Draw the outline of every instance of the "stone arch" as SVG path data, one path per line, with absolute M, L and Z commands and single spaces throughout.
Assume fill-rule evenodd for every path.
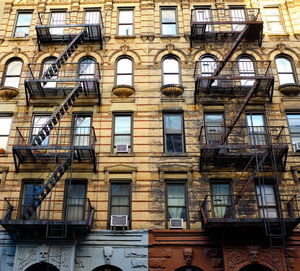
M 198 267 L 189 265 L 190 266 L 183 266 L 181 267 L 176 269 L 175 271 L 188 271 L 186 270 L 193 271 L 202 271 L 204 270 Z
M 81 52 L 77 54 L 72 58 L 72 62 L 77 63 L 83 58 L 86 57 L 91 57 L 95 59 L 95 61 L 99 63 L 100 64 L 102 63 L 102 59 L 100 55 L 94 52 L 90 51 L 85 51 L 87 52 Z
M 247 265 L 241 268 L 239 271 L 273 271 L 270 268 L 260 264 L 250 264 L 248 265 Z
M 177 57 L 183 63 L 187 61 L 187 56 L 182 50 L 175 48 L 175 46 L 171 44 L 168 44 L 165 49 L 160 49 L 154 57 L 154 63 L 156 63 L 156 64 L 161 62 L 163 58 L 167 55 L 173 55 Z
M 23 61 L 23 65 L 26 67 L 29 62 L 29 59 L 27 55 L 20 53 L 17 54 L 9 53 L 5 55 L 0 59 L 0 63 L 3 65 L 4 65 L 11 59 L 15 58 L 19 58 Z
M 116 50 L 113 52 L 109 58 L 108 62 L 111 66 L 111 64 L 116 62 L 117 59 L 123 56 L 126 57 L 131 57 L 134 62 L 136 65 L 140 65 L 142 61 L 141 60 L 140 56 L 134 51 L 129 49 L 128 46 L 124 46 L 126 45 L 122 46 L 120 50 Z
M 270 51 L 268 55 L 268 59 L 272 60 L 273 61 L 277 55 L 286 55 L 293 59 L 294 63 L 297 64 L 297 63 L 300 58 L 300 56 L 293 50 L 284 46 L 281 47 L 277 48 L 276 48 Z
M 239 50 L 237 51 L 236 51 L 230 59 L 231 61 L 235 61 L 241 56 L 248 56 L 254 60 L 261 61 L 265 60 L 263 56 L 257 52 L 253 50 L 247 50 L 246 52 Z
M 207 55 L 215 56 L 219 61 L 223 59 L 223 57 L 218 51 L 214 50 L 207 51 L 203 50 L 199 50 L 201 51 L 197 51 L 192 58 L 194 62 L 195 61 L 199 61 L 202 56 Z
M 123 271 L 123 270 L 115 266 L 111 265 L 104 265 L 97 267 L 92 270 L 93 271 Z
M 60 54 L 55 52 L 56 53 L 46 53 L 41 55 L 36 59 L 36 63 L 43 63 L 44 60 L 51 57 L 58 58 Z
M 34 264 L 25 269 L 25 271 L 59 271 L 59 269 L 53 265 L 49 263 L 45 262 L 40 262 L 35 264 Z

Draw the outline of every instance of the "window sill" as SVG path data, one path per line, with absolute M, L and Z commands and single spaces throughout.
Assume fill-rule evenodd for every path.
M 12 38 L 8 38 L 5 40 L 12 41 L 28 41 L 31 39 L 28 37 L 21 38 L 19 37 L 10 37 Z
M 180 38 L 181 36 L 177 34 L 175 35 L 160 35 L 160 38 Z
M 8 157 L 8 153 L 0 153 L 0 157 Z
M 132 39 L 136 38 L 136 35 L 115 35 L 115 39 Z
M 163 153 L 163 156 L 168 157 L 179 157 L 177 156 L 184 157 L 188 157 L 188 153 L 184 152 L 185 153 Z
M 108 156 L 113 157 L 133 157 L 136 155 L 133 153 L 112 153 Z

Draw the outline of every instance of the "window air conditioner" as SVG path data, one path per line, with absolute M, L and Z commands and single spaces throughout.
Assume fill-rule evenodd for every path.
M 118 144 L 120 145 L 116 145 L 116 152 L 119 153 L 128 153 L 128 145 L 126 144 Z
M 15 32 L 15 33 L 14 37 L 19 38 L 23 38 L 27 36 L 26 32 L 19 31 L 21 32 Z
M 170 228 L 173 229 L 182 229 L 183 227 L 183 219 L 179 218 L 171 218 L 169 222 L 170 222 Z
M 111 219 L 110 224 L 111 227 L 128 227 L 128 216 L 126 215 L 111 215 Z
M 295 152 L 300 152 L 300 142 L 295 142 L 294 148 Z

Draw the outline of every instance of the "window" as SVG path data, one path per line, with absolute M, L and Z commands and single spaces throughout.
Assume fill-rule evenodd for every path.
M 161 8 L 161 31 L 162 35 L 168 36 L 177 34 L 177 11 L 175 7 L 168 7 L 164 8 Z
M 211 7 L 197 7 L 195 10 L 195 16 L 196 22 L 200 22 L 203 23 L 208 22 L 212 22 L 212 12 L 210 8 Z M 213 31 L 213 25 L 211 24 L 206 24 L 205 31 L 209 32 Z
M 132 151 L 131 141 L 132 131 L 132 116 L 128 114 L 122 114 L 118 115 L 114 115 L 114 134 L 113 141 L 114 151 L 117 152 L 127 152 Z
M 60 35 L 64 34 L 64 27 L 59 27 L 57 26 L 62 26 L 65 25 L 66 21 L 66 15 L 67 15 L 66 11 L 53 11 L 51 12 L 50 21 L 50 26 L 56 26 L 56 27 L 51 27 L 50 29 L 50 33 L 54 35 Z
M 131 199 L 131 191 L 130 182 L 126 182 L 122 181 L 123 182 L 112 182 L 111 184 L 111 188 L 110 209 L 110 214 L 113 215 L 127 215 L 130 220 Z
M 21 75 L 22 71 L 23 63 L 21 59 L 13 59 L 9 61 L 8 61 L 6 65 L 6 68 L 4 80 L 4 86 L 17 88 L 19 87 Z
M 253 60 L 250 57 L 246 56 L 242 56 L 238 58 L 238 67 L 239 73 L 241 77 L 254 77 L 255 75 L 255 69 Z M 255 82 L 255 80 L 253 79 L 241 79 L 240 81 L 242 86 L 252 86 Z
M 231 202 L 230 183 L 227 183 L 217 182 L 211 184 L 212 197 L 213 209 L 213 216 L 216 218 L 223 218 L 225 214 L 226 210 L 231 204 Z
M 291 142 L 293 146 L 294 151 L 296 151 L 296 143 L 300 143 L 300 113 L 296 114 L 287 114 L 287 117 L 289 128 L 291 140 Z
M 182 153 L 185 151 L 184 146 L 183 117 L 182 113 L 165 113 L 164 116 L 164 132 L 165 152 L 168 153 Z
M 169 56 L 165 58 L 164 57 L 162 66 L 163 72 L 163 85 L 169 85 L 167 84 L 175 85 L 179 85 L 180 83 L 180 71 L 179 62 L 176 58 L 172 56 Z
M 279 83 L 280 85 L 289 84 L 295 84 L 295 79 L 293 67 L 292 62 L 288 57 L 284 56 L 277 56 L 275 60 L 276 65 L 279 79 Z
M 15 37 L 21 38 L 29 36 L 30 29 L 32 18 L 32 12 L 19 12 L 17 18 L 15 26 L 14 34 L 14 38 Z
M 246 17 L 245 10 L 243 7 L 231 7 L 230 10 L 230 17 L 232 22 L 244 22 L 246 21 Z M 235 31 L 242 31 L 244 29 L 245 25 L 243 24 L 232 24 L 232 30 Z
M 0 128 L 1 126 L 0 133 L 0 150 L 2 149 L 5 151 L 7 147 L 8 143 L 9 136 L 11 127 L 12 119 L 12 115 L 10 114 L 0 114 Z
M 96 67 L 96 63 L 94 59 L 89 57 L 84 57 L 86 58 L 81 59 L 79 65 L 79 78 L 94 78 L 95 76 Z
M 203 56 L 200 61 L 200 67 L 201 75 L 204 77 L 208 77 L 212 76 L 217 67 L 216 57 L 210 56 L 205 55 L 207 56 Z M 215 79 L 212 85 L 212 86 L 216 86 L 218 83 L 217 79 L 216 81 Z M 207 85 L 209 80 L 205 80 L 208 82 L 206 83 Z
M 248 129 L 248 132 L 249 144 L 254 145 L 266 145 L 267 143 L 267 136 L 265 124 L 265 119 L 264 114 L 253 114 L 250 113 L 246 114 L 246 121 Z
M 73 141 L 74 139 L 73 144 L 76 146 L 88 146 L 92 143 L 90 142 L 91 128 L 92 116 L 89 114 L 75 114 L 74 117 L 73 122 L 74 132 L 73 137 L 74 135 Z
M 186 187 L 185 183 L 167 183 L 167 214 L 168 220 L 172 218 L 182 218 L 182 219 L 186 220 L 187 215 L 186 208 Z
M 264 8 L 265 15 L 267 23 L 268 29 L 270 31 L 274 33 L 280 33 L 284 32 L 284 28 L 282 22 L 279 8 L 273 7 L 266 7 L 268 8 Z
M 55 63 L 56 59 L 55 57 L 50 57 L 48 58 L 43 61 L 42 71 L 41 78 L 42 76 L 53 63 Z M 56 86 L 56 82 L 48 82 L 42 87 L 45 88 L 55 88 Z M 49 79 L 57 79 L 57 76 L 53 76 Z
M 84 23 L 87 24 L 99 24 L 100 22 L 100 11 L 98 10 L 85 10 Z
M 224 114 L 222 113 L 205 113 L 204 118 L 206 130 L 206 143 L 210 145 L 212 145 L 219 144 L 222 137 L 224 133 Z
M 34 198 L 42 191 L 42 180 L 25 180 L 27 181 L 23 181 L 23 191 L 20 202 L 21 202 L 21 205 L 19 217 L 22 218 L 23 215 L 28 209 L 32 203 Z M 34 214 L 29 218 L 31 219 L 38 219 L 38 213 L 39 209 L 37 209 Z
M 41 128 L 42 127 L 45 125 L 48 120 L 50 116 L 51 115 L 37 115 L 37 114 L 33 116 L 33 120 L 32 125 L 33 123 L 32 132 L 32 141 L 34 141 L 34 140 Z M 50 136 L 47 136 L 42 142 L 40 145 L 38 142 L 36 143 L 37 145 L 46 146 L 49 144 Z
M 72 180 L 68 179 L 66 185 L 65 206 L 65 216 L 68 222 L 69 221 L 77 221 L 84 220 L 85 218 L 86 198 L 87 184 L 86 180 Z
M 133 84 L 132 75 L 133 77 L 133 65 L 132 60 L 126 57 L 124 57 L 119 59 L 118 58 L 117 65 L 116 84 L 117 85 L 125 85 L 132 86 Z
M 133 9 L 119 9 L 118 35 L 125 36 L 133 35 Z
M 261 218 L 276 218 L 278 217 L 277 212 L 277 208 L 275 190 L 274 186 L 271 184 L 264 184 L 262 185 L 256 185 L 256 190 L 258 201 L 259 214 Z

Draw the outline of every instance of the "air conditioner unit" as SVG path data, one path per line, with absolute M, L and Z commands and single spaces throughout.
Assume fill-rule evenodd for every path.
M 19 38 L 23 38 L 27 36 L 27 33 L 22 31 L 23 32 L 19 31 L 21 32 L 15 32 L 14 37 Z
M 179 218 L 171 218 L 169 222 L 170 222 L 170 228 L 173 229 L 182 229 L 183 227 L 183 219 Z
M 295 152 L 300 152 L 300 142 L 295 142 L 294 149 Z
M 111 215 L 111 219 L 110 224 L 111 227 L 128 227 L 128 216 L 126 215 Z
M 128 153 L 129 146 L 126 144 L 118 144 L 120 145 L 116 145 L 116 152 L 119 153 Z

